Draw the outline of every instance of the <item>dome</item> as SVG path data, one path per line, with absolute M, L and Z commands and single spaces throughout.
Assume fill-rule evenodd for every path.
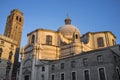
M 63 36 L 69 39 L 72 39 L 73 38 L 73 34 L 76 33 L 78 33 L 80 36 L 80 32 L 78 28 L 73 25 L 71 25 L 71 19 L 70 18 L 66 18 L 65 21 L 65 25 L 62 26 L 57 30 L 63 34 Z

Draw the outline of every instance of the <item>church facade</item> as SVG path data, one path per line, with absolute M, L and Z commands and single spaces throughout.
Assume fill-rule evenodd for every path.
M 115 35 L 111 32 L 110 31 L 92 32 L 87 32 L 86 34 L 82 35 L 77 27 L 71 24 L 71 20 L 70 18 L 66 18 L 65 20 L 65 24 L 62 26 L 56 31 L 44 29 L 37 29 L 29 33 L 28 32 L 27 38 L 28 36 L 28 42 L 26 46 L 22 48 L 21 53 L 22 57 L 20 71 L 19 76 L 19 80 L 119 80 L 120 78 L 120 74 L 119 69 L 120 65 L 119 65 L 118 61 L 114 61 L 120 59 L 120 46 L 116 44 L 116 39 Z

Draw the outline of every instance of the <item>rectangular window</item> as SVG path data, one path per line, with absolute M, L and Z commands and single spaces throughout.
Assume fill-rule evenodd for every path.
M 120 73 L 119 68 L 116 68 L 117 73 L 118 77 L 119 80 L 120 80 Z
M 51 68 L 53 70 L 55 70 L 55 65 L 52 65 Z
M 29 75 L 25 75 L 24 78 L 24 80 L 29 80 Z
M 45 71 L 45 67 L 43 65 L 42 67 L 42 71 Z
M 52 75 L 52 80 L 55 80 L 55 75 Z
M 84 73 L 84 80 L 90 80 L 89 74 L 89 70 L 85 70 Z
M 76 62 L 75 61 L 71 61 L 71 67 L 74 68 L 75 68 L 76 64 Z
M 105 77 L 105 73 L 104 68 L 99 68 L 99 77 L 100 79 L 98 80 L 106 80 Z
M 114 55 L 114 59 L 116 63 L 118 60 L 117 61 L 117 56 Z
M 102 55 L 98 55 L 97 57 L 97 61 L 98 63 L 102 63 L 103 61 L 103 56 Z
M 48 45 L 52 45 L 52 36 L 48 35 L 46 37 L 46 44 Z
M 61 80 L 65 80 L 64 77 L 64 73 L 62 73 L 61 76 Z
M 64 63 L 61 63 L 61 69 L 64 69 Z
M 98 37 L 100 38 L 97 38 L 98 48 L 100 47 L 104 47 L 104 41 L 102 37 Z
M 45 80 L 45 78 L 43 74 L 41 76 L 42 80 Z
M 88 65 L 88 60 L 89 59 L 85 58 L 83 60 L 83 65 L 86 66 Z
M 72 72 L 72 80 L 76 80 L 76 72 Z

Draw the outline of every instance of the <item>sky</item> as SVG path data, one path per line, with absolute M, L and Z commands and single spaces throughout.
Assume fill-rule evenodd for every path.
M 72 21 L 72 25 L 75 25 L 80 31 L 81 35 L 82 35 L 88 32 L 108 31 L 112 31 L 115 36 L 116 36 L 116 40 L 117 44 L 120 44 L 120 0 L 0 0 L 0 34 L 2 34 L 4 33 L 7 17 L 13 9 L 18 9 L 24 13 L 24 21 L 23 32 L 22 36 L 21 47 L 25 46 L 27 43 L 27 34 L 39 28 L 49 29 L 52 30 L 57 31 L 63 24 L 64 26 L 64 21 L 67 16 L 67 14 Z

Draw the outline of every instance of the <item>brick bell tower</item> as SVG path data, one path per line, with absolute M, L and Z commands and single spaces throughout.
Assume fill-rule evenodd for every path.
M 17 41 L 17 46 L 14 60 L 14 64 L 12 74 L 12 79 L 10 80 L 15 80 L 16 79 L 17 69 L 19 65 L 18 59 L 19 59 L 20 44 L 21 42 L 22 32 L 24 21 L 23 13 L 19 10 L 17 9 L 13 9 L 10 14 L 7 18 L 6 26 L 4 34 L 4 36 L 8 37 L 16 41 Z

